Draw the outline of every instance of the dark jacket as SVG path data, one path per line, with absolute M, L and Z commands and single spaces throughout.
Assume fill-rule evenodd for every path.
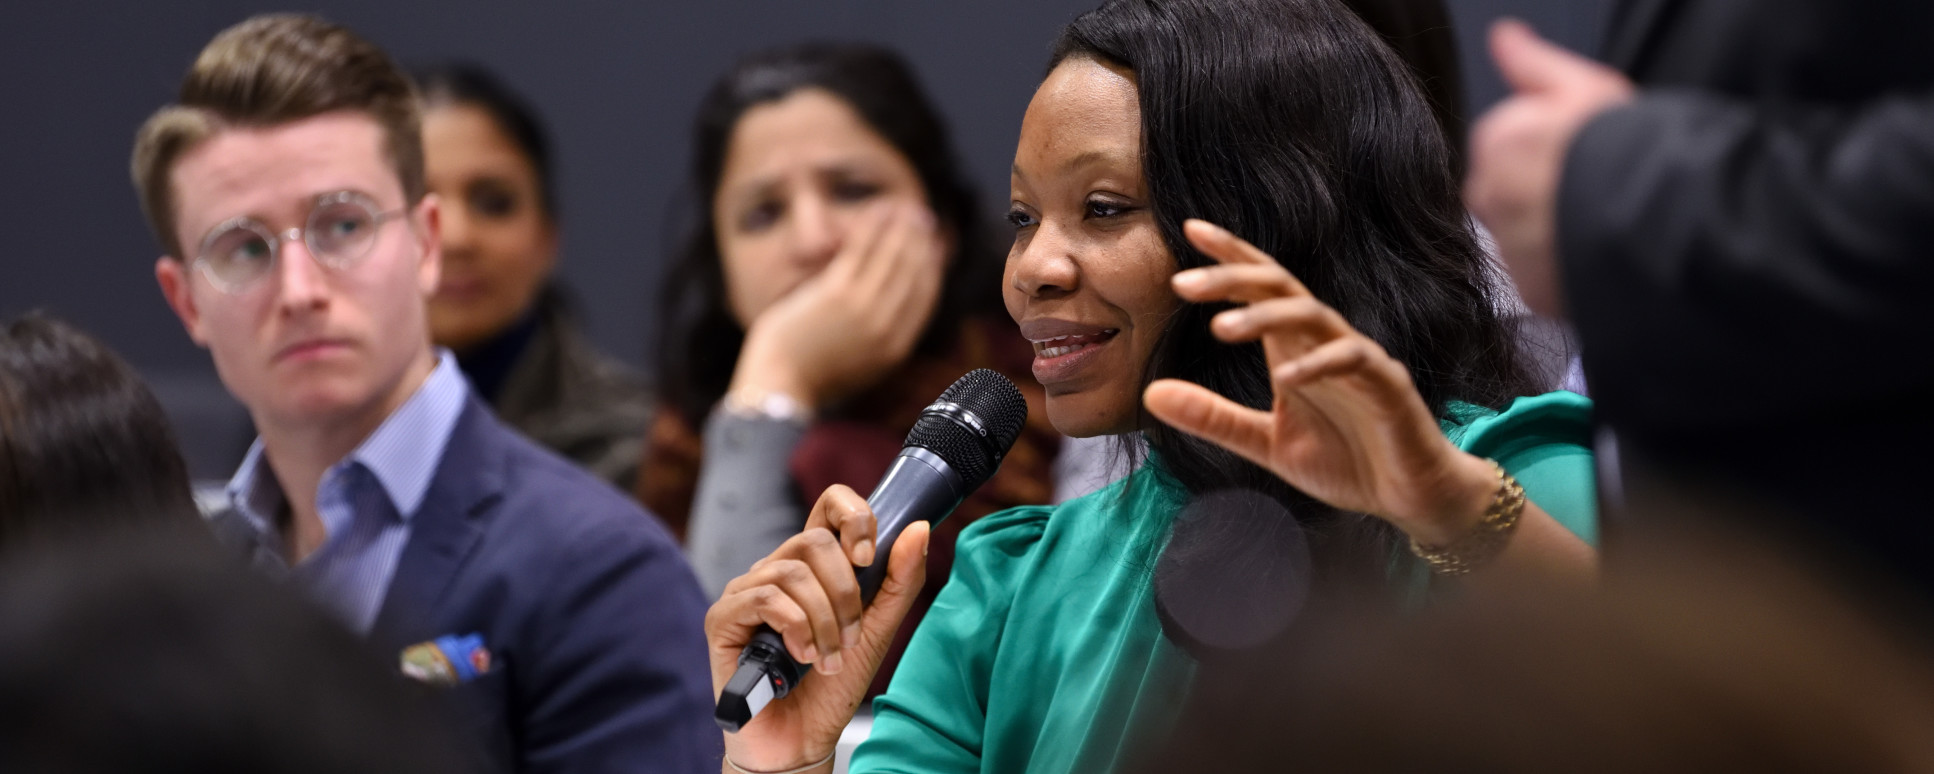
M 706 608 L 691 570 L 662 526 L 621 493 L 504 426 L 473 397 L 458 421 L 417 515 L 371 635 L 372 644 L 394 664 L 404 649 L 446 635 L 480 634 L 489 653 L 489 671 L 445 691 L 461 724 L 469 730 L 480 770 L 582 774 L 597 772 L 717 772 L 722 739 L 711 721 L 713 699 L 702 623 Z M 251 554 L 263 549 L 238 512 L 216 514 L 217 534 Z
M 1622 3 L 1613 18 L 1605 57 L 1646 89 L 1636 102 L 1588 123 L 1569 150 L 1558 203 L 1558 238 L 1568 309 L 1580 336 L 1587 379 L 1602 416 L 1617 434 L 1629 512 L 1634 518 L 1680 510 L 1727 510 L 1769 524 L 1779 514 L 1806 539 L 1845 546 L 1934 588 L 1934 502 L 1923 486 L 1934 431 L 1934 91 L 1934 3 L 1890 0 L 1640 0 Z
M 538 301 L 536 328 L 495 395 L 492 408 L 504 422 L 626 492 L 633 491 L 647 430 L 653 415 L 653 402 L 641 376 L 592 348 L 566 310 L 562 298 L 548 290 Z

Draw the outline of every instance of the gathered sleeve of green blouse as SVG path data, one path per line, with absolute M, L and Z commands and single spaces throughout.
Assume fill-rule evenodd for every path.
M 1520 482 L 1528 498 L 1562 525 L 1591 545 L 1597 545 L 1597 498 L 1595 458 L 1590 445 L 1593 433 L 1591 400 L 1575 393 L 1560 391 L 1518 398 L 1502 413 L 1474 407 L 1453 411 L 1453 419 L 1445 423 L 1446 436 L 1467 453 L 1495 460 Z
M 959 537 L 950 579 L 921 624 L 901 663 L 919 666 L 898 671 L 887 693 L 876 700 L 875 731 L 862 758 L 856 758 L 851 771 L 945 773 L 980 771 L 994 661 L 1020 577 L 1046 525 L 1050 507 L 1029 507 L 1005 510 L 978 520 Z M 867 761 L 919 761 L 918 768 L 875 767 Z M 901 674 L 913 674 L 917 679 L 901 680 Z

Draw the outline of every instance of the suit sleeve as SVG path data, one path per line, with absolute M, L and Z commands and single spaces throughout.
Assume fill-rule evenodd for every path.
M 1693 431 L 1844 400 L 1874 401 L 1926 388 L 1934 374 L 1934 360 L 1924 356 L 1934 322 L 1934 115 L 1934 94 L 1904 94 L 1851 108 L 1774 109 L 1695 93 L 1653 92 L 1593 120 L 1577 137 L 1568 155 L 1558 200 L 1558 244 L 1569 311 L 1579 332 L 1590 389 L 1611 422 L 1627 431 Z
M 656 529 L 644 529 L 642 513 L 628 522 L 607 520 L 574 536 L 567 545 L 571 555 L 553 564 L 552 577 L 537 589 L 546 599 L 531 622 L 528 638 L 531 645 L 518 691 L 522 759 L 519 771 L 552 774 L 587 774 L 629 772 L 717 772 L 719 767 L 721 738 L 711 719 L 713 703 L 703 630 L 704 603 L 693 577 L 668 536 Z

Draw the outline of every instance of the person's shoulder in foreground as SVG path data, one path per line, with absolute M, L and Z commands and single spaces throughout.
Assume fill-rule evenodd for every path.
M 568 461 L 509 430 L 473 398 L 451 438 L 379 619 L 375 636 L 407 663 L 420 644 L 476 636 L 460 647 L 473 660 L 474 674 L 450 688 L 465 718 L 499 746 L 489 753 L 520 771 L 712 771 L 718 764 L 718 735 L 709 720 L 712 698 L 702 630 L 705 606 L 692 573 L 665 529 L 628 498 Z

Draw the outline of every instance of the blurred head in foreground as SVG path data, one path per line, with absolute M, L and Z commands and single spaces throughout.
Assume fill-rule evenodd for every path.
M 443 729 L 427 719 L 421 702 L 349 633 L 285 590 L 256 579 L 205 541 L 155 537 L 151 532 L 99 533 L 82 540 L 61 542 L 0 568 L 0 770 L 15 774 L 118 772 L 255 772 L 259 773 L 390 772 L 409 774 L 456 772 Z
M 34 313 L 0 325 L 0 550 L 15 549 L 53 534 L 116 525 L 198 525 L 185 466 L 164 413 L 154 395 L 124 361 L 94 338 L 53 318 Z
M 1889 772 L 1934 770 L 1934 677 L 1927 651 L 1902 633 L 1866 587 L 1856 597 L 1840 575 L 1827 575 L 1739 539 L 1680 535 L 1629 546 L 1597 592 L 1545 588 L 1443 601 L 1408 617 L 1327 616 L 1299 628 L 1303 634 L 1274 653 L 1213 666 L 1175 738 L 1141 771 L 1270 769 L 1306 771 L 1635 772 L 1790 771 Z

